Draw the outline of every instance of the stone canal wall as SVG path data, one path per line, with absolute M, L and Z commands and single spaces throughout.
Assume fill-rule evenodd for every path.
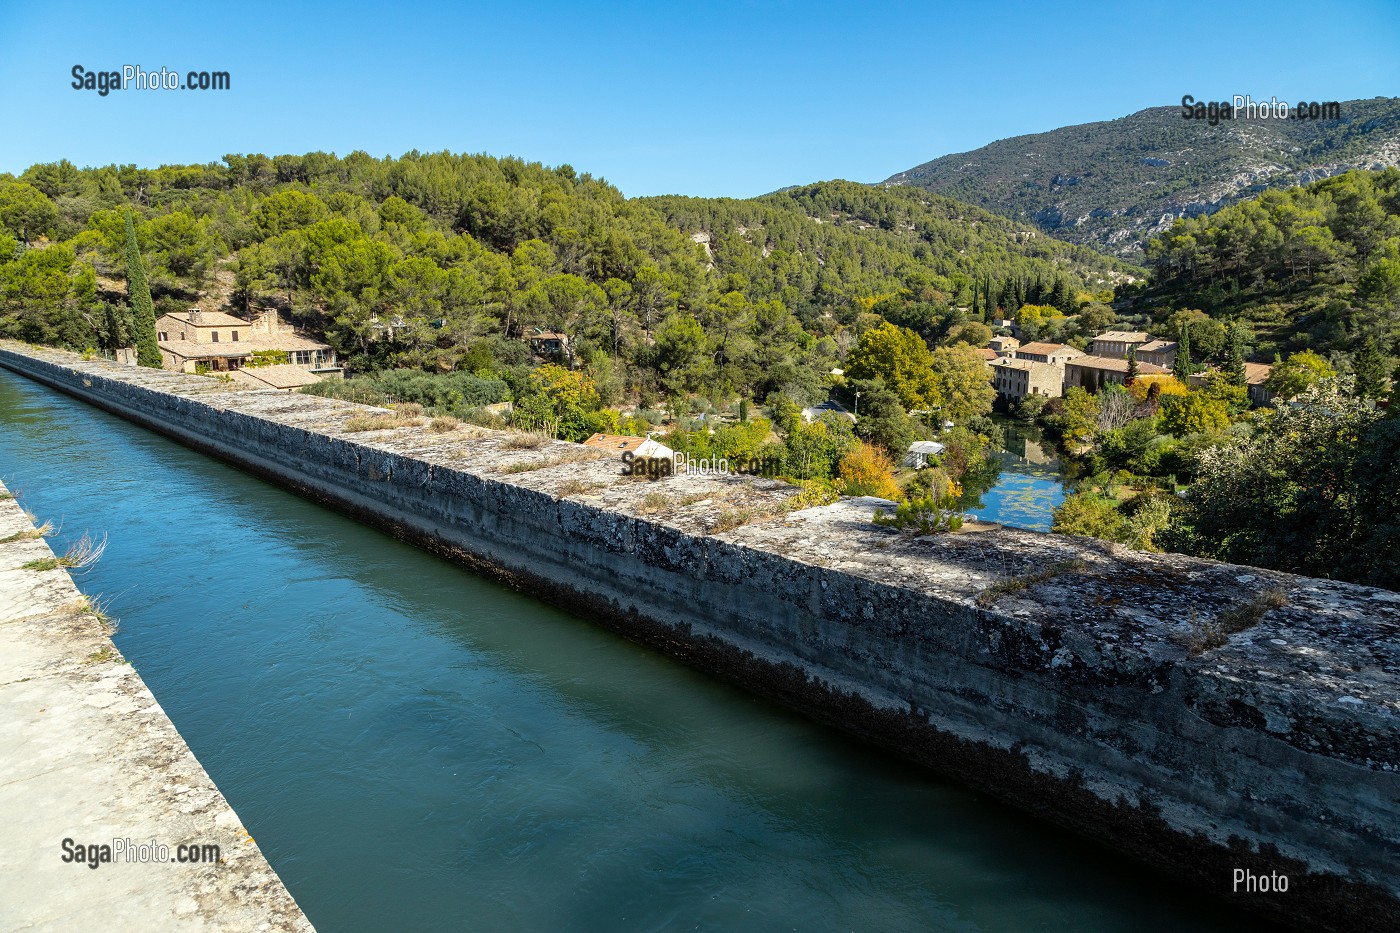
M 206 378 L 129 368 L 16 344 L 2 344 L 0 364 L 487 573 L 1115 848 L 1210 893 L 1302 929 L 1393 929 L 1400 907 L 1400 593 L 1168 555 L 1143 555 L 1098 542 L 999 528 L 914 539 L 870 524 L 871 499 L 795 509 L 790 486 L 742 477 L 674 476 L 651 482 L 620 476 L 619 463 L 587 448 L 465 426 L 443 433 L 409 419 L 366 425 L 364 406 L 236 386 Z M 1244 631 L 1218 635 L 1233 620 Z
M 6 929 L 77 930 L 131 933 L 176 929 L 256 933 L 312 933 L 311 925 L 142 680 L 111 643 L 109 621 L 79 591 L 19 502 L 0 484 L 0 759 L 0 820 L 5 838 L 0 853 L 0 916 Z

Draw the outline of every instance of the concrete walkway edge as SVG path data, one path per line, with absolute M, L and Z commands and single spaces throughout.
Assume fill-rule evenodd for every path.
M 82 595 L 17 500 L 0 483 L 0 840 L 0 930 L 92 931 L 312 931 L 311 926 L 236 815 L 140 677 L 113 646 L 110 622 Z M 178 861 L 192 843 L 198 856 L 211 856 L 217 845 L 219 861 Z

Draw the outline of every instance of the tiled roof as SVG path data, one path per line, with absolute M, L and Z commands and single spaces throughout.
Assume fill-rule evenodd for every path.
M 1136 342 L 1147 342 L 1149 335 L 1145 332 L 1133 332 L 1109 331 L 1098 335 L 1094 340 L 1099 341 Z
M 297 366 L 286 364 L 277 364 L 258 367 L 247 367 L 234 371 L 230 374 L 241 381 L 250 382 L 269 387 L 280 389 L 294 388 L 319 382 L 321 377 Z
M 1067 350 L 1077 354 L 1081 352 L 1065 344 L 1038 342 L 1021 345 L 1017 352 L 1041 355 L 1049 355 Z
M 271 350 L 290 351 L 295 350 L 310 351 L 331 349 L 326 344 L 291 334 L 253 334 L 242 340 L 214 343 L 197 342 L 185 340 L 170 340 L 158 342 L 161 348 L 186 358 L 225 358 L 247 356 L 258 351 Z
M 247 342 L 254 345 L 257 350 L 271 349 L 278 350 L 326 350 L 330 349 L 327 344 L 290 333 L 251 335 Z
M 643 437 L 622 436 L 599 434 L 595 434 L 584 440 L 583 445 L 596 448 L 615 451 L 620 453 L 626 451 L 635 451 L 648 440 Z
M 1144 353 L 1157 352 L 1177 349 L 1178 344 L 1176 341 L 1156 339 L 1137 347 L 1138 354 Z
M 200 327 L 227 327 L 236 328 L 252 326 L 250 322 L 222 312 L 212 311 L 201 311 L 197 321 L 191 321 L 189 312 L 170 312 L 163 316 L 174 318 L 184 324 Z
M 1246 381 L 1247 385 L 1258 385 L 1264 383 L 1270 376 L 1272 369 L 1272 365 L 1268 364 L 1252 363 L 1246 362 L 1244 365 Z
M 1129 365 L 1127 359 L 1112 358 L 1093 356 L 1081 356 L 1068 361 L 1066 365 L 1099 370 L 1127 373 Z M 1143 375 L 1167 373 L 1166 369 L 1150 362 L 1141 361 L 1137 363 L 1139 374 Z

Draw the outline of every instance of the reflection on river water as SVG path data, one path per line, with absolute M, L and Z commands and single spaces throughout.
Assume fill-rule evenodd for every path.
M 1037 428 L 1008 418 L 996 417 L 1005 433 L 1004 443 L 994 454 L 991 469 L 981 476 L 969 476 L 964 482 L 963 510 L 981 520 L 1031 530 L 1050 531 L 1054 511 L 1067 495 L 1063 466 L 1054 446 Z

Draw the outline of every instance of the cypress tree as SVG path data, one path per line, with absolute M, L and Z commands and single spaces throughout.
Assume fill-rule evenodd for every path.
M 1015 282 L 1009 278 L 1004 284 L 1001 291 L 1000 303 L 1007 313 L 1014 314 L 1019 309 L 1020 305 L 1015 303 L 1016 296 L 1015 291 Z
M 126 257 L 128 276 L 128 296 L 132 311 L 132 328 L 136 346 L 138 364 L 145 367 L 162 368 L 162 360 L 158 346 L 153 304 L 137 241 L 132 213 L 129 208 L 125 215 Z
M 1380 399 L 1386 392 L 1386 373 L 1384 361 L 1374 337 L 1367 337 L 1355 358 L 1354 367 L 1355 384 L 1354 391 L 1359 398 Z
M 1178 347 L 1172 368 L 1172 375 L 1184 384 L 1187 383 L 1193 368 L 1191 356 L 1191 351 L 1189 331 L 1189 324 L 1182 327 L 1178 342 Z
M 1139 368 L 1136 356 L 1136 346 L 1129 345 L 1127 356 L 1127 370 L 1125 380 L 1125 385 L 1131 385 L 1135 383 L 1139 376 Z
M 1246 381 L 1244 362 L 1244 338 L 1242 330 L 1237 323 L 1232 322 L 1227 329 L 1225 358 L 1222 368 L 1227 384 L 1239 387 L 1246 386 Z

